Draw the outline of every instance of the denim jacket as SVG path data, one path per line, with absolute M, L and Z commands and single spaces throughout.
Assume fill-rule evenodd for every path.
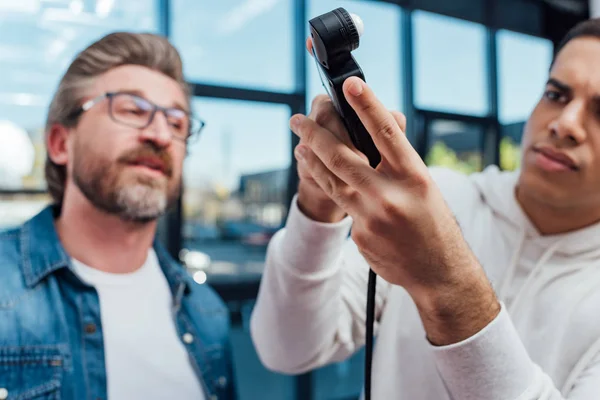
M 107 392 L 104 350 L 99 301 L 96 290 L 80 281 L 71 270 L 70 259 L 61 245 L 54 224 L 55 210 L 49 206 L 19 228 L 0 233 L 0 399 L 26 400 L 31 399 L 107 400 Z M 236 399 L 229 337 L 229 317 L 227 309 L 217 295 L 207 286 L 196 284 L 179 264 L 174 261 L 156 241 L 154 248 L 173 295 L 173 313 L 177 331 L 189 353 L 192 364 L 205 391 L 206 399 Z

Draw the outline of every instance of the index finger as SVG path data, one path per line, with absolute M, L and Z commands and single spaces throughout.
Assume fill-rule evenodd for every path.
M 312 46 L 313 48 L 312 38 L 310 37 L 308 37 L 306 41 L 306 47 L 309 53 L 312 55 L 313 53 Z
M 369 133 L 382 157 L 388 161 L 392 166 L 403 169 L 409 169 L 413 166 L 415 162 L 421 162 L 420 158 L 410 143 L 394 117 L 378 99 L 370 88 L 359 77 L 350 77 L 343 83 L 343 88 L 346 99 L 355 111 Z

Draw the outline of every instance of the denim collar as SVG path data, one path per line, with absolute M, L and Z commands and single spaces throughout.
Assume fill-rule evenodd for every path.
M 63 268 L 70 268 L 70 257 L 63 247 L 57 234 L 54 221 L 59 209 L 54 205 L 49 205 L 22 226 L 20 230 L 20 243 L 23 273 L 26 285 L 30 288 L 34 287 L 49 275 Z M 173 295 L 179 298 L 190 291 L 191 281 L 184 269 L 174 260 L 159 242 L 155 239 L 153 245 L 162 270 L 166 277 Z

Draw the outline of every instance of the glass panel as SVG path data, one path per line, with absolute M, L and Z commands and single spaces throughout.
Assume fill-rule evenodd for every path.
M 339 7 L 344 7 L 348 12 L 358 14 L 364 22 L 364 32 L 360 39 L 359 47 L 351 53 L 363 71 L 366 80 L 373 89 L 381 101 L 391 110 L 402 110 L 402 88 L 401 81 L 402 73 L 400 48 L 401 34 L 401 10 L 398 6 L 381 2 L 367 2 L 323 0 L 313 0 L 309 2 L 308 15 L 309 19 Z M 307 110 L 310 110 L 311 101 L 318 94 L 324 94 L 325 92 L 318 75 L 318 71 L 313 58 L 306 52 L 306 64 L 308 81 L 307 94 Z M 307 28 L 307 38 L 309 33 Z
M 286 105 L 276 105 L 233 100 L 195 99 L 193 105 L 195 112 L 207 122 L 199 140 L 190 147 L 190 154 L 185 163 L 184 226 L 184 249 L 193 251 L 185 256 L 198 263 L 198 251 L 206 255 L 207 272 L 215 280 L 255 278 L 262 270 L 266 246 L 271 235 L 282 226 L 287 210 L 287 182 L 291 160 L 291 133 L 289 129 L 290 108 Z
M 485 115 L 489 111 L 485 56 L 486 52 L 486 31 L 483 25 L 421 11 L 414 11 L 414 46 L 415 103 L 418 108 L 481 116 Z
M 105 34 L 117 30 L 157 31 L 157 0 L 121 1 L 100 0 L 92 2 L 80 0 L 66 1 L 26 1 L 16 2 L 0 1 L 0 52 L 2 59 L 0 66 L 0 151 L 0 188 L 43 188 L 43 162 L 45 155 L 42 138 L 48 104 L 60 78 L 77 52 Z
M 172 39 L 181 52 L 184 60 L 184 69 L 188 80 L 227 86 L 239 86 L 269 90 L 290 92 L 295 89 L 294 64 L 294 37 L 293 0 L 278 1 L 274 0 L 251 1 L 239 0 L 171 0 L 171 29 Z
M 46 194 L 0 194 L 0 231 L 18 226 L 35 215 L 50 203 L 50 197 Z
M 428 128 L 426 133 L 427 137 L 428 149 L 425 160 L 428 165 L 434 165 L 447 167 L 467 174 L 482 170 L 483 162 L 483 128 L 474 124 L 470 124 L 458 121 L 446 120 L 432 120 L 427 124 Z
M 502 30 L 497 33 L 498 61 L 499 107 L 499 118 L 502 125 L 526 120 L 543 93 L 553 53 L 553 46 L 551 41 L 544 39 L 513 32 Z

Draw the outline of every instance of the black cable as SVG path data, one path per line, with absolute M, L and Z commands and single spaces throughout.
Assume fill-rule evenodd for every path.
M 376 288 L 376 274 L 370 269 L 368 280 L 367 300 L 366 305 L 366 343 L 364 387 L 365 393 L 365 400 L 371 400 L 371 386 L 372 364 L 372 360 L 374 329 L 375 300 Z

